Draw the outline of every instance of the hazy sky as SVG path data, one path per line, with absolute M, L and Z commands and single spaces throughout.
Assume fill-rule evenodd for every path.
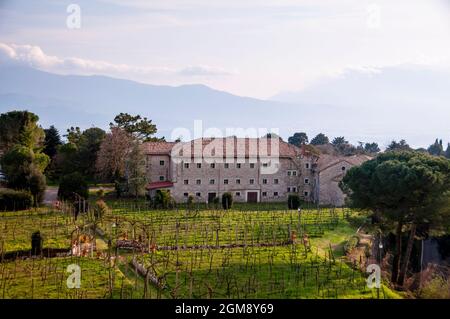
M 58 73 L 101 74 L 132 79 L 147 83 L 176 85 L 190 83 L 200 83 L 236 94 L 262 98 L 270 97 L 282 91 L 299 90 L 328 76 L 339 74 L 348 68 L 357 69 L 392 66 L 406 63 L 450 67 L 450 1 L 446 0 L 296 0 L 136 0 L 42 1 L 0 0 L 0 61 L 11 61 Z M 69 29 L 66 25 L 67 7 L 72 2 L 81 7 L 81 29 Z

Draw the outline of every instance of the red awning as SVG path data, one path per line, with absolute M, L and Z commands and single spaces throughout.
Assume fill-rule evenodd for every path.
M 173 182 L 167 181 L 161 181 L 159 182 L 153 182 L 149 183 L 146 187 L 146 189 L 151 190 L 155 189 L 168 188 L 173 187 Z

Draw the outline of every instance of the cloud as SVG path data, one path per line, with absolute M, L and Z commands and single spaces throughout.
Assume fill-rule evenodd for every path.
M 86 74 L 126 74 L 149 75 L 164 75 L 203 76 L 219 76 L 235 74 L 235 71 L 231 72 L 219 67 L 205 66 L 190 66 L 180 69 L 162 66 L 152 67 L 141 67 L 124 64 L 116 64 L 98 60 L 91 60 L 74 57 L 63 58 L 55 56 L 47 55 L 39 46 L 27 45 L 6 44 L 0 42 L 0 64 L 24 66 L 40 69 L 47 71 L 61 73 Z
M 237 73 L 237 71 L 228 71 L 222 68 L 208 66 L 204 65 L 206 66 L 189 66 L 179 71 L 180 76 L 181 75 L 188 76 L 218 76 L 233 75 Z

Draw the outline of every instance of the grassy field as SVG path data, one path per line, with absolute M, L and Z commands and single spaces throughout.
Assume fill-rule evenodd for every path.
M 172 210 L 150 210 L 143 202 L 109 202 L 110 210 L 98 221 L 97 246 L 100 258 L 72 257 L 21 259 L 0 263 L 0 298 L 228 298 L 377 298 L 377 292 L 366 287 L 365 274 L 350 266 L 344 255 L 344 244 L 367 219 L 364 213 L 339 209 L 303 209 L 301 213 L 291 210 L 269 208 L 256 210 L 256 206 L 252 205 L 244 209 L 237 207 L 229 211 L 216 209 Z M 86 216 L 80 215 L 77 221 L 65 213 L 47 209 L 0 213 L 0 250 L 6 252 L 31 249 L 30 238 L 34 231 L 38 230 L 44 235 L 44 248 L 70 248 L 72 231 L 91 222 Z M 65 286 L 66 266 L 74 262 L 82 267 L 82 289 L 69 289 Z M 119 240 L 139 243 L 141 250 L 117 250 L 113 247 Z M 381 298 L 396 298 L 401 297 L 384 285 L 379 293 Z M 302 239 L 306 233 L 309 238 L 309 247 L 304 245 Z
M 368 289 L 366 285 L 365 276 L 357 270 L 351 268 L 346 264 L 337 260 L 327 259 L 313 253 L 305 255 L 303 249 L 298 246 L 292 245 L 288 247 L 258 247 L 204 251 L 193 250 L 173 251 L 159 251 L 153 254 L 137 256 L 139 261 L 154 270 L 161 283 L 165 293 L 172 298 L 318 298 L 376 298 L 376 291 Z M 383 285 L 380 298 L 387 298 L 398 297 Z
M 0 263 L 0 297 L 4 299 L 84 299 L 107 298 L 126 298 L 133 293 L 133 283 L 126 277 L 121 272 L 117 267 L 113 267 L 105 260 L 83 257 L 60 257 L 56 258 L 29 259 Z M 68 289 L 66 283 L 67 279 L 70 274 L 67 270 L 67 266 L 73 264 L 79 265 L 81 269 L 81 285 L 80 289 Z
M 71 233 L 75 228 L 75 224 L 72 217 L 61 213 L 50 210 L 44 209 L 13 212 L 0 212 L 0 251 L 7 252 L 25 250 L 31 249 L 31 242 L 30 240 L 32 233 L 39 230 L 44 238 L 44 247 L 49 248 L 70 248 L 70 237 Z

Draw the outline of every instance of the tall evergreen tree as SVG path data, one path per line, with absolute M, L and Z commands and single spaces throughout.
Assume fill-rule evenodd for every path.
M 302 132 L 295 132 L 294 135 L 288 138 L 288 143 L 291 144 L 298 146 L 304 145 L 308 143 L 308 137 L 306 133 Z
M 380 152 L 380 149 L 378 144 L 374 142 L 375 143 L 366 143 L 364 147 L 365 152 L 369 153 L 370 154 L 375 154 Z
M 407 144 L 406 140 L 403 139 L 398 142 L 394 140 L 391 143 L 387 148 L 386 150 L 389 151 L 410 151 L 412 150 L 408 143 Z
M 42 199 L 46 184 L 45 179 L 42 174 L 49 162 L 49 157 L 45 154 L 41 152 L 44 140 L 44 131 L 37 123 L 40 118 L 36 115 L 27 111 L 13 111 L 0 115 L 0 139 L 4 153 L 1 159 L 1 163 L 2 169 L 6 177 L 8 187 L 15 189 L 22 189 L 32 192 L 36 207 Z
M 450 143 L 448 143 L 447 150 L 446 148 L 445 156 L 450 159 Z
M 21 145 L 30 148 L 34 151 L 40 151 L 43 145 L 45 132 L 37 123 L 39 121 L 39 117 L 35 114 L 27 111 L 12 111 L 10 112 L 0 114 L 0 149 L 2 149 L 5 153 L 16 145 Z
M 44 145 L 43 153 L 47 154 L 51 159 L 57 154 L 57 152 L 58 146 L 62 145 L 62 143 L 59 132 L 58 131 L 52 124 L 49 128 L 44 130 L 45 134 L 45 138 Z
M 436 156 L 440 156 L 444 154 L 442 138 L 441 140 L 436 139 L 435 143 L 429 146 L 428 151 L 429 154 Z
M 311 140 L 310 144 L 315 145 L 322 145 L 330 143 L 329 142 L 329 138 L 325 135 L 326 134 L 320 133 L 318 135 Z
M 334 146 L 338 146 L 350 143 L 345 139 L 345 137 L 341 136 L 343 137 L 337 137 L 333 139 L 332 143 Z
M 110 127 L 117 127 L 122 129 L 136 138 L 145 142 L 148 141 L 157 140 L 153 136 L 157 131 L 156 125 L 152 123 L 152 120 L 148 120 L 146 117 L 142 117 L 139 115 L 133 116 L 127 113 L 121 113 L 114 118 L 114 123 L 110 123 Z
M 349 195 L 351 205 L 360 209 L 370 209 L 378 215 L 381 222 L 390 229 L 395 229 L 396 241 L 391 280 L 403 286 L 409 262 L 417 228 L 421 226 L 427 226 L 431 228 L 442 228 L 448 220 L 450 211 L 449 207 L 450 195 L 450 161 L 441 157 L 436 157 L 416 152 L 387 152 L 348 171 L 340 185 L 342 189 Z M 403 254 L 403 231 L 409 228 L 409 236 L 405 252 Z

